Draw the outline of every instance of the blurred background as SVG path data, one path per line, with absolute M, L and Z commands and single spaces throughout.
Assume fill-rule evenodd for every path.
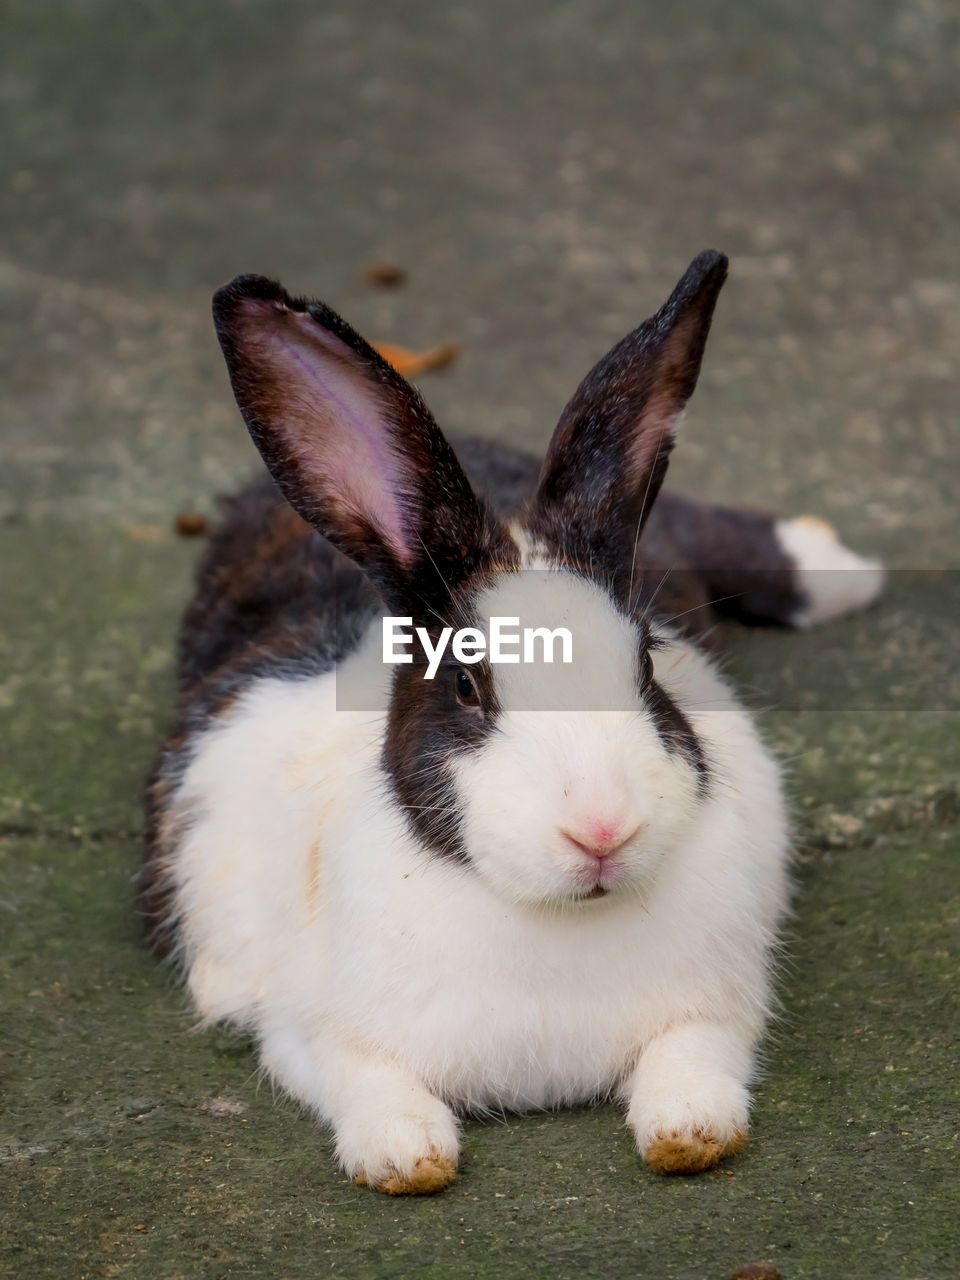
M 907 567 L 954 564 L 953 501 L 956 477 L 960 127 L 957 8 L 943 0 L 648 4 L 583 0 L 514 2 L 211 0 L 201 5 L 130 0 L 6 1 L 3 75 L 2 336 L 3 509 L 33 516 L 151 524 L 235 481 L 254 459 L 230 396 L 208 316 L 209 293 L 238 272 L 259 271 L 334 305 L 367 337 L 418 347 L 457 341 L 461 360 L 423 385 L 442 426 L 542 445 L 579 377 L 615 340 L 657 307 L 694 253 L 708 246 L 726 250 L 733 263 L 672 482 L 719 497 L 829 515 L 851 541 Z M 392 291 L 365 285 L 364 268 L 383 261 L 404 267 L 408 281 Z
M 956 1273 L 956 1068 L 960 743 L 956 670 L 960 147 L 960 15 L 953 0 L 476 0 L 353 0 L 0 0 L 0 975 L 8 1017 L 0 1058 L 10 1110 L 0 1121 L 0 1219 L 8 1219 L 0 1270 L 25 1277 L 422 1276 L 725 1276 L 746 1261 L 772 1259 L 786 1280 L 832 1276 L 937 1280 Z M 732 268 L 668 483 L 705 497 L 827 517 L 850 545 L 899 569 L 880 607 L 814 634 L 730 632 L 728 663 L 786 764 L 797 832 L 797 912 L 781 986 L 783 1018 L 769 1044 L 748 1153 L 695 1183 L 645 1176 L 614 1107 L 469 1126 L 462 1180 L 441 1199 L 399 1203 L 359 1193 L 337 1174 L 326 1137 L 258 1084 L 249 1045 L 218 1030 L 196 1034 L 179 992 L 141 947 L 130 882 L 141 852 L 141 782 L 172 715 L 174 638 L 200 544 L 175 532 L 177 513 L 214 514 L 216 499 L 258 466 L 232 397 L 208 313 L 211 291 L 240 272 L 262 272 L 331 304 L 370 340 L 420 349 L 455 342 L 460 358 L 421 379 L 441 426 L 541 449 L 579 378 L 616 340 L 659 306 L 691 258 L 705 247 L 727 251 Z M 369 282 L 369 268 L 386 263 L 406 274 L 394 287 Z

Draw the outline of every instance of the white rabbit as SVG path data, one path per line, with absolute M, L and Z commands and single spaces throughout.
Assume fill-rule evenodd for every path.
M 258 276 L 241 277 L 215 295 L 214 316 L 241 411 L 273 477 L 237 497 L 210 547 L 181 636 L 181 722 L 163 750 L 148 791 L 149 838 L 140 898 L 156 947 L 176 957 L 200 1016 L 250 1030 L 271 1076 L 333 1127 L 339 1161 L 355 1180 L 392 1193 L 435 1192 L 455 1177 L 462 1112 L 549 1107 L 617 1095 L 642 1154 L 660 1172 L 702 1171 L 745 1143 L 755 1051 L 770 1004 L 771 958 L 787 899 L 788 835 L 777 765 L 708 657 L 683 633 L 703 630 L 715 595 L 743 617 L 803 625 L 866 603 L 879 591 L 883 571 L 840 546 L 829 527 L 657 497 L 680 415 L 694 385 L 727 259 L 709 251 L 694 260 L 667 303 L 595 366 L 564 411 L 542 466 L 503 446 L 467 441 L 455 455 L 417 393 L 333 312 Z M 445 625 L 488 633 L 492 617 L 572 631 L 573 664 L 458 662 L 449 646 L 432 681 L 417 646 L 402 666 L 380 661 L 383 615 L 408 618 L 435 639 Z M 845 567 L 845 587 L 820 596 L 814 568 Z M 680 567 L 679 583 L 664 584 L 664 569 Z M 660 619 L 681 613 L 683 631 Z

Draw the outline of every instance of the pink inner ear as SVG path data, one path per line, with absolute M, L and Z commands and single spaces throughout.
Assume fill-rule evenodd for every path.
M 394 555 L 403 563 L 414 558 L 400 497 L 413 479 L 401 456 L 391 447 L 388 403 L 378 387 L 367 375 L 352 348 L 304 313 L 294 312 L 276 302 L 250 298 L 242 303 L 241 335 L 252 375 L 253 405 L 260 423 L 297 469 L 306 492 L 313 493 L 328 513 L 351 511 L 375 528 Z
M 665 341 L 657 358 L 652 389 L 645 404 L 628 449 L 628 464 L 635 480 L 639 482 L 648 472 L 658 453 L 669 446 L 676 434 L 687 399 L 686 391 L 691 357 L 690 348 L 696 326 L 693 319 L 686 317 L 678 323 Z

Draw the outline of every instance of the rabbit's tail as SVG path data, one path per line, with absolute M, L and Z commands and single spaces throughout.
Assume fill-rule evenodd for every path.
M 659 555 L 671 567 L 671 578 L 689 574 L 692 584 L 688 592 L 678 592 L 676 580 L 672 590 L 707 603 L 713 611 L 751 625 L 776 625 L 807 628 L 869 605 L 881 593 L 885 573 L 880 561 L 862 557 L 843 544 L 830 524 L 812 515 L 782 521 L 767 513 L 704 504 L 682 496 L 663 493 L 652 514 L 643 544 L 651 578 Z

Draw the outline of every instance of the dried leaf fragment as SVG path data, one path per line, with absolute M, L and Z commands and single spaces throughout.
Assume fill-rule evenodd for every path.
M 374 345 L 379 354 L 401 374 L 408 377 L 449 365 L 459 357 L 459 346 L 454 343 L 448 343 L 418 352 L 397 345 L 386 343 L 380 343 Z
M 405 282 L 407 274 L 403 267 L 397 264 L 384 262 L 369 265 L 364 271 L 364 278 L 367 283 L 374 286 L 389 288 L 395 287 Z
M 201 512 L 185 510 L 178 513 L 175 520 L 175 529 L 178 534 L 185 537 L 198 537 L 206 533 L 208 524 L 206 516 Z

